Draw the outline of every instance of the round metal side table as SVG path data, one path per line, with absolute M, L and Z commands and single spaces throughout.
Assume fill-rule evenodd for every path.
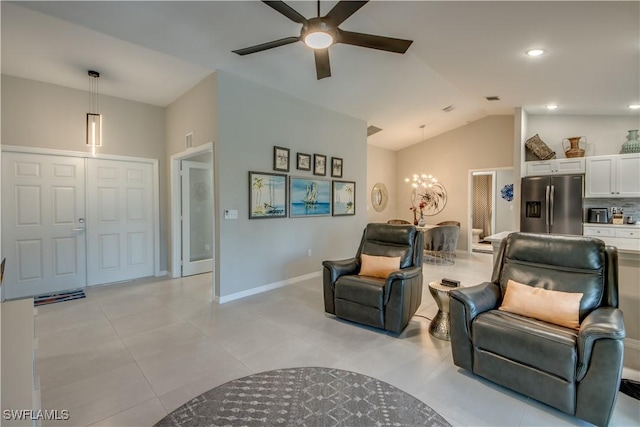
M 429 333 L 433 336 L 439 339 L 450 341 L 450 327 L 449 304 L 449 292 L 457 287 L 445 286 L 437 282 L 429 282 L 429 290 L 438 307 L 438 312 L 431 322 L 429 328 Z

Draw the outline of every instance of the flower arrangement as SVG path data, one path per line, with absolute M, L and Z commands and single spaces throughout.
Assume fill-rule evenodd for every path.
M 413 213 L 414 219 L 414 225 L 418 225 L 417 213 L 419 209 L 420 215 L 420 219 L 424 221 L 424 214 L 423 210 L 427 205 L 426 199 L 422 198 L 417 206 L 414 205 L 409 208 Z

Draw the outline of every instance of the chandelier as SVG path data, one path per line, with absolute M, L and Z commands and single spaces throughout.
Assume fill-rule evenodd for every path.
M 414 189 L 421 190 L 431 188 L 439 182 L 434 176 L 425 174 L 417 175 L 419 174 L 414 174 L 412 178 L 405 178 L 405 183 L 411 183 L 411 185 Z

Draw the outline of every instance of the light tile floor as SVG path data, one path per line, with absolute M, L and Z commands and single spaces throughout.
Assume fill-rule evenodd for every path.
M 39 307 L 36 318 L 37 364 L 43 409 L 69 409 L 71 419 L 57 424 L 68 426 L 149 426 L 191 398 L 232 379 L 267 370 L 303 366 L 323 366 L 355 371 L 383 380 L 412 394 L 439 412 L 455 426 L 537 426 L 582 425 L 586 423 L 458 369 L 452 363 L 449 343 L 428 335 L 429 320 L 438 310 L 426 287 L 428 282 L 446 277 L 461 281 L 465 287 L 490 279 L 492 255 L 475 253 L 471 255 L 459 254 L 453 266 L 424 265 L 423 303 L 416 316 L 400 336 L 340 320 L 323 312 L 321 277 L 221 305 L 211 301 L 211 276 L 207 274 L 183 279 L 143 281 L 89 289 L 85 299 Z M 640 426 L 640 403 L 620 393 L 612 422 L 616 426 Z

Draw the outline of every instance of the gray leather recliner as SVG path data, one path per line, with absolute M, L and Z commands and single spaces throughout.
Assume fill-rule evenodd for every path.
M 502 243 L 494 268 L 492 280 L 477 286 L 450 291 L 451 341 L 454 364 L 458 366 L 596 425 L 608 425 L 615 404 L 621 377 L 625 331 L 622 313 L 618 308 L 618 268 L 617 249 L 594 238 L 512 233 Z M 558 291 L 583 293 L 579 309 L 580 328 L 576 330 L 498 310 L 509 279 L 525 284 Z
M 360 245 L 354 258 L 338 261 L 323 261 L 323 279 L 325 311 L 347 320 L 399 333 L 404 329 L 420 305 L 422 296 L 422 285 L 423 233 L 411 225 L 367 224 Z M 400 269 L 390 274 L 387 279 L 362 276 L 358 276 L 361 264 L 361 254 L 377 256 L 400 257 Z

